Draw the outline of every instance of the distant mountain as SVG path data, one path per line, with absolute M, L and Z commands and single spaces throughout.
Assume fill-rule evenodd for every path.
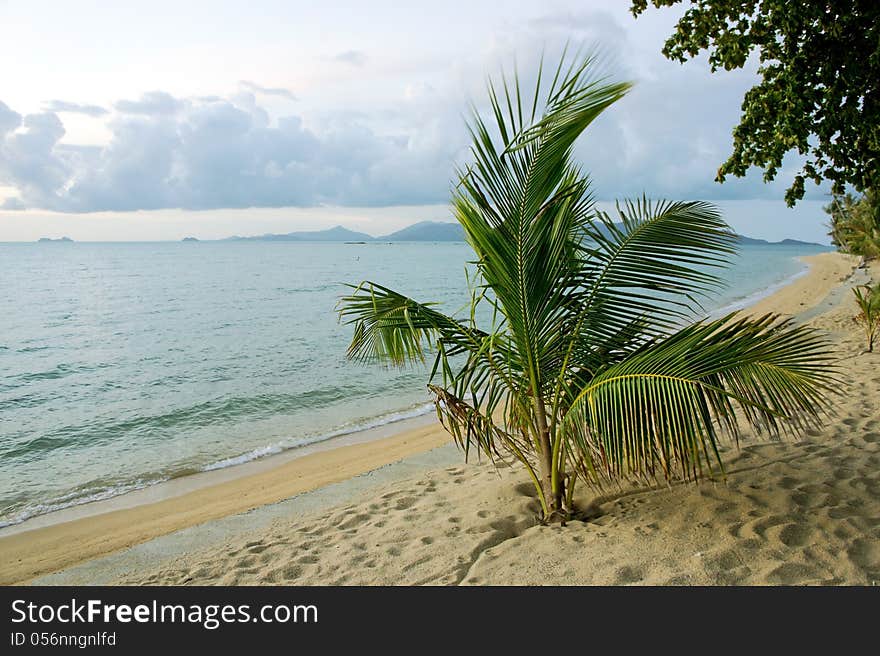
M 792 239 L 785 239 L 773 242 L 767 240 L 752 238 L 742 235 L 737 235 L 740 244 L 749 245 L 798 246 L 822 246 L 824 245 L 812 242 L 808 242 Z
M 431 242 L 464 241 L 464 231 L 459 223 L 422 221 L 385 236 L 376 238 L 377 241 L 427 241 Z
M 265 234 L 260 236 L 246 237 L 235 236 L 228 238 L 229 240 L 272 241 L 277 241 L 342 242 L 373 241 L 373 237 L 369 235 L 349 230 L 341 226 L 337 226 L 331 229 L 316 231 L 306 231 L 294 232 L 283 234 Z
M 791 239 L 787 238 L 777 242 L 770 242 L 773 244 L 783 245 L 802 246 L 804 245 L 809 246 L 818 246 L 829 247 L 829 244 L 822 244 L 814 242 L 807 242 L 799 240 Z
M 458 242 L 465 241 L 463 228 L 456 222 L 421 221 L 390 234 L 374 238 L 368 234 L 354 231 L 338 226 L 325 230 L 313 231 L 301 231 L 282 234 L 268 234 L 247 237 L 235 236 L 226 239 L 238 241 L 282 241 L 305 242 L 347 242 L 351 243 L 390 242 Z M 775 242 L 738 235 L 738 242 L 742 245 L 802 246 L 823 246 L 820 244 L 790 239 Z M 601 233 L 608 235 L 609 229 L 602 224 L 597 222 L 596 226 Z M 199 241 L 191 236 L 183 241 Z M 616 227 L 621 228 L 622 224 L 617 223 Z
M 412 225 L 390 234 L 375 238 L 365 233 L 358 232 L 339 226 L 330 229 L 317 231 L 302 231 L 283 234 L 269 234 L 247 237 L 235 236 L 227 240 L 246 241 L 283 241 L 336 242 L 364 243 L 373 242 L 422 241 L 434 242 L 439 241 L 464 241 L 464 231 L 458 223 L 424 221 Z
M 198 239 L 194 237 L 189 236 L 184 238 L 180 241 L 185 242 L 196 242 L 200 241 Z
M 738 241 L 740 245 L 756 245 L 779 246 L 825 246 L 822 244 L 791 239 L 784 239 L 780 241 L 770 241 L 762 239 L 754 238 L 742 235 L 736 235 Z M 596 225 L 601 233 L 607 236 L 609 233 L 609 229 L 601 223 L 597 223 Z M 619 229 L 623 229 L 623 223 L 614 223 L 615 227 Z
M 65 236 L 61 238 L 56 239 L 44 237 L 38 239 L 38 242 L 46 243 L 49 242 L 74 242 L 71 238 Z

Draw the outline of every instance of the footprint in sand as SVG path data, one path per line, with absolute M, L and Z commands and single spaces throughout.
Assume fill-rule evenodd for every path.
M 645 572 L 641 567 L 625 566 L 620 568 L 615 572 L 614 585 L 624 585 L 637 583 L 645 579 Z
M 862 439 L 867 443 L 874 444 L 880 441 L 880 433 L 871 432 L 867 432 L 862 435 Z
M 778 538 L 781 543 L 788 547 L 802 547 L 809 543 L 813 531 L 810 527 L 803 524 L 791 523 L 784 526 L 780 532 Z
M 416 503 L 417 499 L 414 497 L 408 496 L 397 500 L 394 506 L 397 510 L 401 510 L 408 509 Z
M 367 514 L 357 514 L 340 522 L 336 525 L 338 529 L 345 530 L 350 529 L 364 524 L 372 517 Z
M 815 567 L 811 565 L 800 563 L 784 563 L 770 572 L 767 578 L 768 582 L 784 585 L 800 585 L 810 583 L 815 583 L 821 581 L 821 572 Z
M 862 538 L 854 540 L 847 551 L 847 555 L 852 562 L 864 571 L 873 573 L 880 570 L 880 545 L 875 541 Z

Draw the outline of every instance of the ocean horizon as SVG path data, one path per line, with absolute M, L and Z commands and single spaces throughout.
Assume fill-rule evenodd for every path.
M 213 241 L 196 245 L 179 242 L 81 242 L 59 246 L 33 243 L 0 243 L 0 473 L 0 526 L 18 523 L 36 515 L 116 495 L 189 474 L 221 468 L 432 411 L 425 385 L 427 366 L 401 370 L 363 366 L 345 359 L 351 328 L 338 323 L 334 308 L 346 282 L 373 279 L 422 301 L 437 301 L 445 311 L 456 311 L 466 303 L 465 269 L 473 254 L 465 243 L 357 243 Z M 736 309 L 772 291 L 807 269 L 797 258 L 831 249 L 818 246 L 745 245 L 722 274 L 726 288 L 703 304 L 707 314 Z

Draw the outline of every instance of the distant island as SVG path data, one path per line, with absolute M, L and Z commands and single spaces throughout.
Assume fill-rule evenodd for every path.
M 265 241 L 288 242 L 331 242 L 358 245 L 375 243 L 414 242 L 465 242 L 463 227 L 455 222 L 421 221 L 389 234 L 376 237 L 339 226 L 323 230 L 309 231 L 301 231 L 279 234 L 272 233 L 255 236 L 233 236 L 221 241 Z M 787 238 L 779 241 L 770 241 L 737 234 L 737 240 L 741 245 L 758 246 L 814 246 L 823 247 L 827 245 Z M 38 243 L 73 243 L 73 239 L 66 236 L 59 238 L 41 237 Z M 199 242 L 198 237 L 186 236 L 180 242 Z
M 409 241 L 452 242 L 464 241 L 464 233 L 459 223 L 423 221 L 412 225 L 387 235 L 376 237 L 363 233 L 350 230 L 342 226 L 336 226 L 327 230 L 293 232 L 284 234 L 268 234 L 247 237 L 235 236 L 227 239 L 235 241 L 273 241 L 342 242 L 352 244 L 363 244 L 373 242 L 392 242 Z
M 383 237 L 376 238 L 377 241 L 421 241 L 444 242 L 460 242 L 465 240 L 463 229 L 459 223 L 423 221 L 409 226 Z
M 372 236 L 347 229 L 341 226 L 337 226 L 326 230 L 293 232 L 284 234 L 268 234 L 244 237 L 240 236 L 235 236 L 225 239 L 235 241 L 320 241 L 347 242 L 374 241 Z
M 421 221 L 384 236 L 374 237 L 365 233 L 353 231 L 339 225 L 326 230 L 292 232 L 283 234 L 267 234 L 256 236 L 237 236 L 229 237 L 224 241 L 281 241 L 304 242 L 340 242 L 350 244 L 357 244 L 403 242 L 465 242 L 463 229 L 460 224 L 452 222 Z M 745 245 L 790 246 L 824 246 L 816 243 L 789 239 L 773 242 L 741 235 L 737 235 L 739 243 Z
M 386 235 L 375 237 L 365 233 L 354 231 L 338 225 L 330 229 L 311 231 L 299 231 L 281 234 L 270 233 L 256 236 L 233 236 L 221 241 L 262 241 L 285 242 L 331 242 L 358 245 L 375 243 L 414 242 L 465 242 L 463 227 L 456 222 L 421 221 Z M 793 239 L 784 239 L 780 241 L 770 241 L 737 234 L 737 240 L 741 245 L 758 246 L 826 246 L 821 244 Z M 74 242 L 71 238 L 65 236 L 60 238 L 43 237 L 37 240 L 41 243 L 53 243 Z M 199 242 L 198 237 L 186 236 L 180 242 Z
M 739 243 L 746 245 L 760 245 L 783 246 L 825 246 L 814 242 L 809 242 L 792 239 L 784 239 L 780 241 L 771 242 L 763 239 L 752 238 L 741 235 L 737 235 Z

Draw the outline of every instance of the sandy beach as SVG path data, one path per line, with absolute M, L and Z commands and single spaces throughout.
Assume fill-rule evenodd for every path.
M 880 267 L 854 271 L 858 259 L 830 252 L 808 258 L 810 272 L 746 310 L 751 313 L 780 312 L 827 331 L 839 350 L 846 389 L 838 400 L 836 417 L 796 442 L 744 441 L 741 449 L 726 450 L 727 480 L 607 491 L 598 496 L 582 486 L 578 501 L 585 517 L 564 527 L 537 525 L 530 483 L 519 469 L 464 462 L 440 427 L 431 422 L 397 434 L 266 462 L 247 470 L 226 470 L 223 480 L 207 478 L 166 491 L 166 499 L 143 494 L 137 501 L 93 506 L 80 514 L 28 523 L 0 532 L 0 582 L 60 584 L 581 584 L 875 584 L 880 578 L 880 356 L 864 352 L 864 338 L 852 321 L 855 309 L 849 287 L 880 275 Z

